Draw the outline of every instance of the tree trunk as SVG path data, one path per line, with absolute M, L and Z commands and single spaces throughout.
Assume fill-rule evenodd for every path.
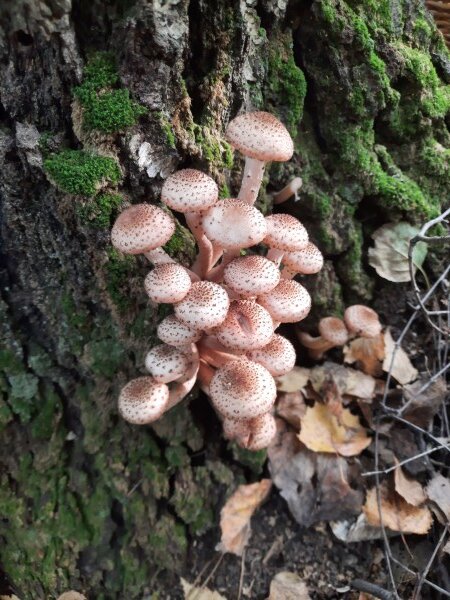
M 387 221 L 405 219 L 418 223 L 436 214 L 450 192 L 448 112 L 450 105 L 450 59 L 440 35 L 420 0 L 240 0 L 105 1 L 99 0 L 10 0 L 0 8 L 1 58 L 1 277 L 0 424 L 2 431 L 0 510 L 0 560 L 7 576 L 22 598 L 53 598 L 69 588 L 88 592 L 92 598 L 141 598 L 145 590 L 165 589 L 158 570 L 179 571 L 193 537 L 216 525 L 221 501 L 250 457 L 229 453 L 213 412 L 201 397 L 182 404 L 153 427 L 130 427 L 117 417 L 116 398 L 121 385 L 143 370 L 143 355 L 155 342 L 155 327 L 166 309 L 150 307 L 141 286 L 147 270 L 145 260 L 123 257 L 110 248 L 109 227 L 123 202 L 158 201 L 163 180 L 177 167 L 193 166 L 212 173 L 224 196 L 237 191 L 242 160 L 233 156 L 222 134 L 229 119 L 242 109 L 262 108 L 280 116 L 295 138 L 296 152 L 292 162 L 272 166 L 259 199 L 260 207 L 269 207 L 271 193 L 296 175 L 304 178 L 300 202 L 282 205 L 302 219 L 328 260 L 322 273 L 310 281 L 318 314 L 339 314 L 346 301 L 371 301 L 375 279 L 365 257 L 371 231 Z M 182 225 L 166 249 L 188 265 L 195 245 Z

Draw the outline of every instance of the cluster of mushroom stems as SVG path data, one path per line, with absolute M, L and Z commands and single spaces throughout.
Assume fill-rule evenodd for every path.
M 323 258 L 316 246 L 309 241 L 307 231 L 296 218 L 287 214 L 274 214 L 266 217 L 254 206 L 262 180 L 266 161 L 288 161 L 293 153 L 293 142 L 284 125 L 271 114 L 264 112 L 243 113 L 230 122 L 225 135 L 231 146 L 246 157 L 241 189 L 237 198 L 219 199 L 218 187 L 212 178 L 198 170 L 184 169 L 171 174 L 162 187 L 161 200 L 165 207 L 182 214 L 196 241 L 198 252 L 194 262 L 189 269 L 177 263 L 161 248 L 175 232 L 175 221 L 170 211 L 146 203 L 129 206 L 119 215 L 112 229 L 112 243 L 118 250 L 130 254 L 144 254 L 154 266 L 143 282 L 151 302 L 173 304 L 173 312 L 158 325 L 157 333 L 162 344 L 152 348 L 145 357 L 145 365 L 149 375 L 136 378 L 124 386 L 119 397 L 119 413 L 128 421 L 135 424 L 146 424 L 155 421 L 187 395 L 197 381 L 209 397 L 222 422 L 225 437 L 250 450 L 258 450 L 268 446 L 275 435 L 275 422 L 272 412 L 276 397 L 275 377 L 288 373 L 295 365 L 296 353 L 290 341 L 274 332 L 281 323 L 295 323 L 305 318 L 311 309 L 311 299 L 306 289 L 292 278 L 297 274 L 315 274 L 322 268 Z M 297 177 L 275 200 L 280 203 L 296 192 L 302 181 Z
M 318 327 L 319 335 L 315 337 L 306 332 L 298 331 L 298 337 L 303 346 L 307 348 L 312 359 L 320 359 L 325 352 L 335 347 L 344 346 L 351 338 L 356 337 L 371 339 L 375 338 L 380 334 L 382 327 L 377 313 L 372 309 L 364 305 L 352 305 L 345 310 L 343 319 L 333 316 L 322 318 L 319 322 Z

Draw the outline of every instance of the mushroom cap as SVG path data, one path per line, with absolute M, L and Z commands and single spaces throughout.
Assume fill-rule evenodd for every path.
M 270 313 L 274 320 L 284 323 L 296 322 L 305 318 L 311 309 L 311 299 L 309 294 L 303 286 L 294 280 L 281 280 L 277 286 L 269 292 L 258 297 L 258 303 L 262 305 Z
M 245 359 L 231 362 L 217 370 L 210 382 L 209 391 L 212 403 L 216 410 L 225 417 L 233 419 L 251 419 L 269 411 L 276 399 L 276 388 L 274 379 L 266 369 L 257 363 Z
M 175 223 L 173 219 L 170 215 L 160 208 L 149 204 L 135 204 L 123 210 L 114 223 L 111 234 L 111 240 L 113 245 L 119 250 L 128 254 L 140 254 L 154 249 L 165 244 L 171 237 L 175 231 Z
M 228 125 L 225 136 L 230 145 L 238 150 L 245 156 L 266 162 L 271 161 L 287 161 L 292 157 L 294 149 L 293 141 L 289 133 L 283 124 L 273 115 L 269 113 L 261 111 L 257 111 L 242 114 L 234 118 Z
M 188 356 L 175 347 L 166 344 L 162 344 L 156 346 L 149 351 L 145 358 L 145 366 L 152 376 L 155 381 L 159 383 L 169 383 L 176 380 L 185 374 L 190 364 Z
M 222 424 L 224 437 L 229 440 L 240 439 L 244 439 L 250 435 L 250 420 L 239 420 L 227 418 L 224 418 Z
M 161 200 L 172 209 L 181 212 L 196 212 L 205 211 L 215 204 L 218 198 L 218 189 L 217 185 L 213 179 L 201 171 L 194 169 L 184 169 L 176 172 L 168 177 L 163 186 L 161 194 Z
M 280 279 L 280 272 L 277 266 L 270 260 L 264 257 L 257 255 L 250 255 L 237 258 L 231 261 L 226 267 L 224 271 L 224 280 L 231 290 L 244 297 L 255 296 L 271 290 L 277 285 Z
M 204 214 L 202 223 L 205 234 L 212 242 L 226 249 L 248 248 L 260 242 L 266 234 L 266 225 L 264 217 L 260 211 L 253 206 L 237 199 L 224 199 L 219 201 Z
M 283 255 L 282 262 L 288 268 L 298 273 L 305 274 L 314 274 L 319 272 L 323 266 L 323 256 L 319 249 L 312 243 L 309 241 L 304 249 L 291 252 L 287 252 Z
M 157 334 L 160 340 L 172 346 L 185 346 L 183 345 L 194 343 L 198 341 L 202 335 L 200 331 L 192 329 L 180 321 L 174 314 L 168 316 L 158 325 Z
M 275 214 L 266 217 L 267 233 L 263 243 L 270 247 L 285 251 L 295 251 L 303 249 L 308 245 L 308 234 L 305 228 L 298 219 L 288 214 Z
M 281 335 L 275 334 L 267 345 L 261 348 L 253 350 L 247 353 L 247 357 L 251 360 L 260 364 L 266 368 L 274 377 L 283 375 L 291 371 L 295 364 L 296 358 L 296 352 L 291 342 Z
M 144 285 L 146 292 L 152 301 L 158 303 L 176 303 L 183 299 L 191 288 L 191 280 L 185 268 L 178 264 L 174 263 L 169 263 L 156 266 L 146 277 L 144 281 Z
M 169 398 L 169 390 L 167 385 L 155 382 L 153 378 L 149 376 L 144 376 L 132 380 L 126 384 L 120 393 L 118 401 L 118 407 L 120 415 L 127 421 L 131 423 L 141 425 L 150 423 L 156 420 L 163 414 Z
M 352 305 L 345 310 L 344 317 L 345 324 L 350 332 L 360 336 L 369 338 L 376 337 L 381 331 L 382 327 L 377 313 L 372 309 L 364 305 Z
M 321 338 L 338 346 L 343 345 L 348 341 L 348 332 L 347 328 L 341 319 L 336 317 L 325 317 L 320 320 L 318 327 Z
M 226 317 L 219 327 L 215 329 L 215 334 L 219 342 L 225 346 L 233 350 L 252 350 L 266 345 L 273 336 L 273 322 L 270 314 L 261 306 L 255 302 L 250 300 L 238 300 L 231 303 Z
M 201 330 L 206 330 L 220 325 L 226 317 L 229 306 L 229 298 L 227 292 L 219 285 L 215 283 L 207 281 L 200 281 L 192 284 L 191 289 L 182 301 L 175 305 L 175 314 L 178 319 L 190 328 Z
M 277 430 L 275 417 L 269 412 L 268 412 L 250 421 L 250 426 L 251 434 L 245 441 L 244 437 L 242 446 L 248 450 L 255 451 L 261 450 L 268 447 L 275 437 Z

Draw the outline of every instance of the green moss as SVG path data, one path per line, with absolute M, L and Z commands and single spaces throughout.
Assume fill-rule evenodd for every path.
M 421 152 L 421 157 L 422 163 L 425 173 L 435 178 L 443 185 L 449 185 L 450 179 L 450 149 L 444 147 L 434 140 L 429 140 Z
M 159 118 L 162 130 L 165 136 L 166 142 L 168 146 L 173 149 L 176 149 L 176 137 L 171 124 L 163 114 L 159 112 Z
M 9 403 L 12 410 L 16 415 L 18 415 L 22 422 L 28 422 L 36 411 L 37 407 L 35 400 L 38 393 L 38 380 L 32 373 L 23 373 L 16 375 L 10 375 L 8 378 L 9 385 L 11 386 L 9 396 Z
M 291 134 L 295 136 L 299 124 L 302 118 L 307 86 L 303 71 L 296 65 L 293 54 L 292 40 L 286 36 L 282 38 L 278 38 L 276 44 L 271 45 L 269 49 L 268 70 L 267 79 L 268 83 L 268 89 L 265 95 L 270 104 L 274 105 L 275 111 L 285 124 Z
M 193 123 L 191 129 L 196 143 L 199 147 L 203 158 L 217 169 L 230 169 L 233 167 L 234 157 L 231 146 L 223 139 L 212 133 L 211 129 L 207 126 L 203 126 Z
M 121 177 L 120 169 L 118 163 L 112 158 L 89 153 L 81 150 L 70 150 L 68 149 L 52 155 L 44 161 L 44 169 L 50 179 L 60 190 L 72 194 L 84 196 L 92 196 L 103 186 L 107 183 L 114 185 L 120 181 Z
M 123 364 L 125 357 L 125 350 L 121 343 L 113 338 L 109 337 L 104 339 L 89 342 L 85 347 L 85 356 L 88 362 L 90 369 L 95 375 L 100 375 L 110 380 Z
M 267 458 L 267 450 L 261 450 L 256 452 L 247 450 L 242 448 L 235 443 L 230 442 L 229 445 L 233 455 L 233 458 L 239 463 L 249 468 L 256 474 L 260 474 L 262 471 Z
M 98 90 L 115 85 L 119 80 L 117 68 L 114 57 L 110 52 L 97 52 L 90 57 L 84 69 L 83 74 L 84 79 L 83 84 L 84 87 L 94 90 Z
M 127 289 L 126 285 L 130 277 L 130 274 L 136 261 L 133 256 L 121 254 L 114 248 L 110 248 L 107 254 L 108 260 L 105 266 L 106 274 L 106 286 L 110 297 L 119 310 L 125 312 L 130 306 L 132 301 L 128 295 L 123 291 Z
M 231 193 L 227 183 L 223 183 L 219 188 L 219 198 L 229 198 L 231 197 Z
M 120 209 L 123 203 L 123 197 L 117 194 L 111 193 L 99 194 L 90 199 L 83 202 L 78 202 L 76 206 L 76 212 L 83 224 L 88 224 L 100 229 L 104 229 L 109 228 Z
M 374 283 L 365 272 L 363 267 L 364 245 L 364 240 L 362 228 L 360 224 L 356 224 L 351 233 L 351 244 L 348 250 L 340 257 L 336 263 L 337 272 L 343 284 L 342 288 L 345 298 L 348 303 L 363 301 L 369 301 L 372 296 Z

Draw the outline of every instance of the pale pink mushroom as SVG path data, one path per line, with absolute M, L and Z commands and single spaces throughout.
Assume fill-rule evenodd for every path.
M 318 327 L 320 336 L 314 337 L 305 332 L 299 332 L 299 338 L 302 344 L 309 349 L 309 353 L 313 358 L 318 359 L 322 358 L 323 353 L 332 348 L 338 346 L 342 346 L 347 342 L 349 335 L 347 328 L 342 320 L 336 317 L 325 317 L 319 321 Z
M 230 122 L 226 131 L 226 138 L 230 145 L 241 152 L 246 158 L 242 183 L 238 198 L 249 204 L 253 204 L 257 197 L 263 176 L 265 163 L 269 161 L 288 161 L 292 156 L 294 148 L 292 139 L 284 125 L 273 115 L 266 112 L 257 111 L 239 115 Z
M 224 418 L 222 424 L 224 437 L 229 440 L 239 440 L 248 438 L 250 435 L 250 425 L 249 427 L 250 420 L 239 420 L 227 418 Z
M 269 342 L 273 335 L 273 322 L 270 314 L 261 306 L 255 302 L 250 300 L 238 300 L 231 303 L 226 317 L 219 327 L 215 328 L 215 334 L 219 342 L 229 349 L 236 350 L 251 350 L 264 346 Z
M 218 201 L 218 187 L 214 180 L 203 172 L 193 169 L 183 169 L 169 176 L 163 186 L 161 196 L 162 201 L 174 210 L 185 214 L 186 221 L 196 240 L 199 250 L 196 260 L 191 269 L 202 277 L 208 272 L 212 265 L 213 255 L 213 248 L 211 243 L 205 235 L 202 226 L 202 212 L 206 211 Z
M 200 331 L 190 328 L 182 322 L 174 315 L 169 315 L 158 325 L 157 332 L 159 339 L 167 344 L 178 347 L 197 342 L 202 335 Z
M 218 412 L 225 417 L 233 419 L 249 419 L 254 418 L 269 411 L 275 402 L 276 396 L 276 388 L 274 379 L 266 369 L 257 363 L 245 360 L 233 361 L 218 369 L 212 378 L 209 387 L 209 392 L 213 405 Z
M 268 412 L 255 418 L 250 421 L 250 435 L 242 446 L 248 450 L 258 451 L 268 447 L 275 437 L 277 429 L 274 416 L 269 412 Z
M 298 190 L 302 187 L 303 183 L 302 179 L 300 177 L 296 177 L 290 181 L 287 185 L 273 196 L 273 203 L 277 205 L 282 203 L 286 201 L 293 196 L 295 196 L 295 201 L 299 200 L 298 199 Z
M 358 336 L 370 338 L 376 337 L 381 331 L 382 327 L 377 313 L 372 309 L 363 305 L 352 305 L 345 310 L 344 317 L 345 324 L 351 333 Z
M 201 281 L 192 284 L 191 289 L 182 301 L 175 305 L 175 315 L 179 320 L 192 329 L 204 330 L 208 330 L 221 324 L 225 318 L 227 314 L 229 306 L 229 298 L 225 290 L 219 285 L 215 283 L 207 281 Z
M 175 231 L 175 223 L 172 217 L 162 209 L 149 204 L 136 204 L 125 209 L 117 218 L 112 229 L 111 236 L 112 243 L 119 251 L 129 254 L 143 254 L 155 264 L 175 263 L 164 251 L 161 247 L 169 240 Z
M 258 297 L 258 303 L 262 305 L 271 315 L 275 322 L 288 323 L 300 321 L 306 317 L 311 308 L 311 299 L 309 294 L 305 288 L 297 282 L 292 280 L 282 280 L 273 290 Z
M 169 383 L 178 379 L 186 373 L 190 362 L 188 356 L 178 348 L 166 344 L 162 344 L 156 346 L 149 351 L 145 358 L 145 366 L 156 382 L 161 383 Z
M 147 276 L 144 281 L 144 286 L 147 294 L 152 301 L 156 303 L 176 303 L 183 299 L 189 291 L 191 287 L 191 279 L 186 269 L 180 265 L 175 263 L 157 265 Z
M 228 250 L 233 250 L 247 248 L 252 246 L 261 242 L 266 234 L 266 223 L 264 217 L 261 212 L 254 207 L 235 199 L 223 199 L 218 202 L 204 214 L 202 224 L 207 237 L 214 243 Z
M 169 398 L 169 391 L 168 386 L 163 383 L 157 383 L 152 377 L 144 376 L 132 380 L 124 386 L 120 393 L 118 403 L 119 414 L 127 421 L 133 424 L 141 425 L 150 423 L 156 420 L 162 415 L 166 408 Z
M 291 371 L 295 364 L 296 358 L 296 353 L 294 348 L 290 341 L 280 335 L 275 334 L 267 345 L 255 350 L 246 353 L 249 359 L 260 364 L 266 368 L 274 377 L 283 375 Z
M 304 249 L 308 244 L 308 235 L 306 230 L 302 224 L 294 217 L 288 214 L 277 214 L 266 217 L 267 234 L 262 242 L 270 248 L 267 257 L 278 265 L 282 259 L 284 253 L 300 250 Z
M 323 268 L 323 256 L 319 249 L 310 241 L 304 249 L 290 252 L 287 252 L 283 255 L 282 262 L 285 267 L 282 272 L 282 278 L 288 279 L 293 277 L 296 273 L 305 274 L 316 274 Z
M 225 267 L 224 274 L 224 281 L 231 290 L 243 297 L 252 297 L 271 290 L 279 283 L 280 277 L 280 271 L 274 263 L 266 258 L 258 255 L 247 255 L 249 256 L 239 257 L 234 259 Z

